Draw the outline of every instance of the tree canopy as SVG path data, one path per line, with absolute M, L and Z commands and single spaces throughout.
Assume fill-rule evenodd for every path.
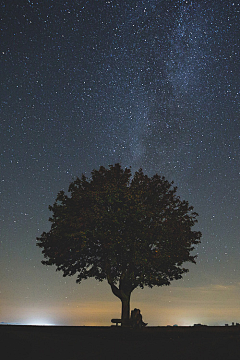
M 151 177 L 145 176 L 141 168 L 132 176 L 130 168 L 123 169 L 119 163 L 106 168 L 101 166 L 99 170 L 93 170 L 89 179 L 83 175 L 71 183 L 69 187 L 69 196 L 62 191 L 58 193 L 55 203 L 48 207 L 53 214 L 50 218 L 51 228 L 49 232 L 43 232 L 41 237 L 37 238 L 37 246 L 41 247 L 45 260 L 41 262 L 46 265 L 55 265 L 58 271 L 63 271 L 63 276 L 70 276 L 77 274 L 77 283 L 92 277 L 100 281 L 107 280 L 113 292 L 122 302 L 122 319 L 129 319 L 129 305 L 131 292 L 137 287 L 169 285 L 172 280 L 181 278 L 189 269 L 183 267 L 183 263 L 188 262 L 195 263 L 196 255 L 191 254 L 195 245 L 200 242 L 201 232 L 192 230 L 197 220 L 197 214 L 187 201 L 181 200 L 176 194 L 177 188 L 163 177 L 157 174 Z

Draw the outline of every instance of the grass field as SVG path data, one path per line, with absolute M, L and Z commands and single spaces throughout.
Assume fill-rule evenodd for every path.
M 53 359 L 63 360 L 107 359 L 118 360 L 128 359 L 139 360 L 159 359 L 166 360 L 170 359 L 185 360 L 206 360 L 210 359 L 215 360 L 240 360 L 240 327 L 236 326 L 232 327 L 149 327 L 139 330 L 127 329 L 119 327 L 78 327 L 24 326 L 0 325 L 0 343 L 1 355 L 6 354 L 4 358 L 10 360 L 14 359 L 21 360 L 44 360 Z

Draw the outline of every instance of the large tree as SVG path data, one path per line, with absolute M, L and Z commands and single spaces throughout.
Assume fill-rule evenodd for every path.
M 130 295 L 135 288 L 169 285 L 172 280 L 181 278 L 188 270 L 181 265 L 185 262 L 195 263 L 195 256 L 190 254 L 194 248 L 200 241 L 201 232 L 191 230 L 197 221 L 197 215 L 187 201 L 181 200 L 176 194 L 177 188 L 163 177 L 156 175 L 149 177 L 140 169 L 132 177 L 130 168 L 122 169 L 119 164 L 106 168 L 101 166 L 99 170 L 93 170 L 89 179 L 84 176 L 73 181 L 69 187 L 69 196 L 60 190 L 53 206 L 48 206 L 52 214 L 50 218 L 51 226 L 50 232 L 43 232 L 37 243 L 46 259 L 42 263 L 46 265 L 56 265 L 57 269 L 63 271 L 63 276 L 70 276 L 77 274 L 77 283 L 92 277 L 100 281 L 107 280 L 113 292 L 122 302 L 122 324 L 127 324 L 130 311 Z

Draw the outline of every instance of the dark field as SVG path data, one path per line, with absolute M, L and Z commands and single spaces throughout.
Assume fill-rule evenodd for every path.
M 232 327 L 150 327 L 140 330 L 126 329 L 119 327 L 55 327 L 33 326 L 22 326 L 0 325 L 0 344 L 1 353 L 5 359 L 32 360 L 53 360 L 102 359 L 121 360 L 126 359 L 141 360 L 158 359 L 169 360 L 167 359 L 188 360 L 200 359 L 202 360 L 213 359 L 240 360 L 240 327 L 236 326 Z

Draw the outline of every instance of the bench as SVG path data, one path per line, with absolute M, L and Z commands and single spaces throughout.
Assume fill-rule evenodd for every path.
M 111 321 L 114 325 L 115 323 L 117 327 L 119 325 L 117 324 L 122 324 L 122 319 L 111 319 Z

